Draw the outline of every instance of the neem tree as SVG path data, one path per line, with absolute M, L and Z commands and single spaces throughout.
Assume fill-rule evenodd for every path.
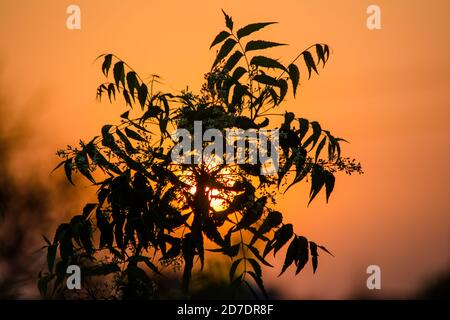
M 247 40 L 249 36 L 274 22 L 250 24 L 234 32 L 233 20 L 225 13 L 226 30 L 217 35 L 210 47 L 221 46 L 199 94 L 185 91 L 178 95 L 154 90 L 155 77 L 147 85 L 130 66 L 113 54 L 102 55 L 102 73 L 112 81 L 99 85 L 97 93 L 99 101 L 106 93 L 111 103 L 119 94 L 131 109 L 122 114 L 119 125 L 104 125 L 99 136 L 57 153 L 64 159 L 57 167 L 63 167 L 70 184 L 74 173 L 80 173 L 97 187 L 98 202 L 86 204 L 81 213 L 57 228 L 53 241 L 46 239 L 48 271 L 40 273 L 38 285 L 45 296 L 65 289 L 66 268 L 74 263 L 82 268 L 83 282 L 93 276 L 116 275 L 110 278 L 122 298 L 149 297 L 158 278 L 167 266 L 180 265 L 183 269 L 182 290 L 188 296 L 191 276 L 195 264 L 203 268 L 206 251 L 228 256 L 232 261 L 229 272 L 232 285 L 246 284 L 254 294 L 257 286 L 265 296 L 261 265 L 272 267 L 265 257 L 271 252 L 275 255 L 282 247 L 288 246 L 281 274 L 294 263 L 297 275 L 310 259 L 315 273 L 318 262 L 318 248 L 330 253 L 323 247 L 294 232 L 293 225 L 284 221 L 282 213 L 274 208 L 276 196 L 308 177 L 311 182 L 310 203 L 323 188 L 328 199 L 334 188 L 336 171 L 361 172 L 360 164 L 341 155 L 340 139 L 323 129 L 318 122 L 296 117 L 292 112 L 275 114 L 291 86 L 294 97 L 301 79 L 299 64 L 305 69 L 308 79 L 320 64 L 325 65 L 329 57 L 329 46 L 320 43 L 310 46 L 286 66 L 279 61 L 260 54 L 265 50 L 283 44 L 261 40 Z M 178 164 L 171 161 L 171 151 L 176 143 L 169 134 L 180 127 L 192 132 L 194 121 L 202 121 L 203 129 L 214 128 L 223 131 L 230 128 L 251 129 L 268 128 L 274 117 L 281 117 L 279 149 L 279 172 L 274 176 L 261 175 L 261 164 L 228 164 L 203 161 L 198 164 Z M 203 148 L 212 142 L 204 141 Z

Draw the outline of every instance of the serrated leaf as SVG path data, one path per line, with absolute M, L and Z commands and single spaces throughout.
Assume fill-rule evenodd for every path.
M 319 158 L 320 153 L 322 150 L 326 142 L 326 137 L 324 137 L 319 144 L 316 149 L 315 156 L 315 160 L 317 163 L 317 159 Z
M 279 103 L 284 99 L 286 95 L 288 90 L 288 86 L 287 81 L 283 79 L 279 79 L 278 82 L 278 86 L 280 89 L 280 94 L 278 103 Z
M 263 74 L 258 74 L 260 75 L 255 75 L 253 79 L 254 80 L 262 84 L 279 87 L 279 82 L 274 78 L 270 76 Z
M 210 49 L 214 46 L 222 42 L 228 38 L 231 34 L 229 32 L 225 31 L 221 31 L 215 38 L 210 46 Z
M 113 71 L 115 83 L 118 90 L 119 92 L 119 84 L 122 83 L 122 84 L 125 88 L 125 79 L 124 64 L 121 60 L 114 65 Z
M 290 64 L 288 67 L 288 70 L 289 76 L 291 80 L 293 88 L 293 93 L 295 98 L 296 93 L 300 78 L 300 72 L 298 67 L 294 64 Z
M 147 86 L 145 84 L 141 84 L 141 85 L 138 90 L 138 99 L 142 109 L 145 107 L 146 99 L 147 101 L 148 90 Z
M 236 270 L 239 264 L 242 260 L 242 258 L 235 260 L 232 264 L 230 268 L 229 275 L 230 277 L 230 281 L 232 281 L 234 277 Z
M 318 141 L 318 140 L 320 137 L 322 130 L 320 124 L 316 121 L 312 121 L 311 124 L 313 131 L 313 132 L 309 138 L 304 142 L 303 147 L 305 148 L 309 146 L 312 143 L 311 149 L 309 150 L 312 150 Z
M 239 61 L 243 55 L 240 51 L 235 51 L 229 58 L 227 62 L 225 64 L 223 68 L 223 70 L 231 71 L 236 65 Z
M 308 79 L 310 79 L 311 75 L 311 71 L 314 70 L 318 75 L 318 72 L 313 58 L 311 53 L 308 51 L 304 51 L 303 54 L 304 60 L 308 70 Z
M 135 89 L 138 89 L 139 85 L 139 84 L 136 73 L 133 71 L 129 72 L 128 72 L 126 77 L 128 89 L 131 96 L 134 101 L 134 93 Z
M 324 174 L 325 183 L 326 195 L 326 201 L 328 202 L 330 196 L 334 188 L 335 184 L 335 178 L 333 174 L 331 172 L 325 171 Z
M 250 41 L 246 44 L 245 51 L 246 52 L 250 51 L 267 49 L 273 47 L 282 46 L 287 44 L 285 44 L 279 43 L 261 40 L 252 40 L 254 41 Z
M 330 52 L 329 51 L 329 47 L 328 45 L 324 45 L 324 53 L 325 61 L 328 61 Z
M 265 260 L 261 255 L 257 249 L 251 245 L 248 245 L 247 247 L 260 262 L 269 267 L 273 267 L 273 265 L 272 265 Z
M 223 15 L 224 13 L 227 28 L 230 29 L 231 32 L 233 28 L 233 22 L 231 17 L 222 9 Z
M 253 33 L 269 25 L 277 23 L 275 22 L 265 22 L 263 23 L 256 23 L 250 24 L 238 30 L 236 34 L 238 38 L 239 39 L 240 39 Z
M 300 118 L 298 119 L 300 128 L 299 129 L 300 133 L 299 137 L 301 142 L 305 136 L 309 128 L 309 120 L 302 118 Z
M 312 201 L 320 191 L 325 184 L 324 174 L 323 173 L 323 169 L 318 165 L 314 165 L 311 174 L 311 180 L 310 199 L 308 205 L 312 202 Z
M 274 236 L 275 241 L 274 246 L 274 255 L 289 241 L 293 234 L 293 225 L 291 224 L 285 224 L 278 230 L 277 231 Z
M 240 66 L 236 68 L 233 73 L 232 78 L 234 81 L 238 81 L 247 71 L 246 69 Z
M 309 255 L 308 240 L 304 237 L 299 235 L 298 240 L 298 246 L 296 256 L 296 263 L 297 267 L 296 271 L 296 275 L 302 270 L 307 263 L 309 259 Z
M 263 56 L 255 56 L 251 59 L 250 64 L 250 65 L 254 65 L 267 68 L 276 68 L 280 69 L 284 71 L 287 71 L 285 67 L 280 63 L 276 60 Z
M 229 54 L 236 44 L 237 42 L 233 39 L 227 39 L 224 43 L 219 51 L 215 60 L 212 67 L 214 67 L 223 59 Z
M 316 51 L 318 58 L 318 64 L 319 64 L 321 60 L 323 62 L 323 66 L 325 66 L 325 57 L 323 48 L 321 44 L 316 44 L 315 47 L 316 47 Z
M 251 264 L 251 265 L 255 273 L 258 277 L 261 277 L 262 275 L 262 271 L 261 267 L 257 261 L 254 259 L 250 258 L 246 260 Z
M 104 60 L 102 66 L 102 71 L 103 73 L 107 78 L 109 70 L 111 65 L 112 59 L 112 54 L 108 54 L 104 56 Z
M 258 276 L 258 275 L 251 271 L 249 271 L 248 274 L 252 277 L 259 288 L 263 294 L 266 299 L 269 299 L 268 295 L 265 289 L 262 278 Z
M 115 101 L 115 87 L 113 83 L 110 83 L 107 88 L 108 98 L 111 104 L 112 100 L 111 97 L 112 95 Z
M 132 109 L 132 104 L 128 90 L 124 89 L 123 92 L 122 92 L 127 106 L 128 104 Z
M 298 238 L 295 236 L 293 240 L 291 242 L 287 250 L 284 263 L 281 271 L 279 275 L 280 276 L 291 266 L 295 259 L 297 251 L 298 251 Z

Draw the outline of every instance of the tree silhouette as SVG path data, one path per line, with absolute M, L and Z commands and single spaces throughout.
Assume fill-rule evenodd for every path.
M 57 152 L 64 160 L 57 166 L 64 168 L 68 181 L 73 184 L 72 174 L 78 172 L 97 187 L 98 202 L 86 204 L 81 213 L 57 228 L 53 241 L 46 240 L 48 270 L 40 274 L 39 285 L 42 294 L 49 295 L 64 289 L 67 265 L 75 264 L 81 265 L 83 277 L 115 275 L 114 281 L 122 298 L 148 297 L 156 280 L 167 266 L 179 266 L 183 269 L 182 290 L 188 296 L 191 276 L 196 263 L 203 269 L 206 251 L 230 257 L 232 262 L 229 272 L 232 287 L 244 283 L 256 296 L 255 287 L 267 297 L 263 283 L 261 265 L 272 267 L 265 257 L 273 251 L 274 256 L 284 245 L 288 247 L 280 275 L 293 264 L 297 275 L 310 259 L 315 273 L 318 262 L 318 248 L 329 253 L 326 248 L 293 232 L 293 225 L 284 221 L 282 213 L 275 209 L 276 196 L 308 177 L 311 181 L 310 202 L 325 188 L 327 202 L 334 188 L 336 171 L 362 172 L 360 164 L 351 159 L 342 157 L 340 143 L 344 141 L 323 129 L 318 122 L 296 117 L 293 112 L 275 113 L 290 89 L 295 97 L 301 79 L 309 78 L 328 62 L 330 50 L 326 44 L 314 44 L 302 52 L 287 66 L 276 60 L 261 54 L 264 50 L 284 45 L 273 41 L 249 40 L 249 36 L 274 22 L 250 24 L 235 31 L 232 18 L 224 12 L 226 29 L 217 35 L 210 46 L 220 48 L 199 94 L 185 90 L 179 94 L 156 91 L 157 77 L 146 84 L 129 65 L 113 54 L 101 55 L 103 75 L 111 80 L 100 85 L 96 93 L 99 100 L 107 96 L 111 103 L 120 95 L 130 109 L 121 115 L 120 125 L 103 125 L 100 135 L 88 142 L 80 141 L 79 146 Z M 169 133 L 182 128 L 194 133 L 194 121 L 201 121 L 203 131 L 213 128 L 224 132 L 228 129 L 266 129 L 279 116 L 282 122 L 279 128 L 279 169 L 277 174 L 263 176 L 261 163 L 230 164 L 220 160 L 202 159 L 197 163 L 175 163 L 170 154 L 177 142 Z M 244 145 L 246 161 L 251 156 L 250 143 Z M 202 141 L 201 150 L 211 145 L 213 141 Z M 237 145 L 232 143 L 232 149 L 237 152 Z M 303 77 L 299 65 L 306 70 Z

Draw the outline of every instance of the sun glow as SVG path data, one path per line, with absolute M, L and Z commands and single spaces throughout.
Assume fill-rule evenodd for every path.
M 216 171 L 216 174 L 212 178 L 220 183 L 225 186 L 230 187 L 236 182 L 236 178 L 233 174 L 229 166 L 226 166 L 218 170 L 219 165 L 220 162 L 213 158 L 204 161 L 203 165 L 205 169 L 208 173 L 212 173 Z M 222 191 L 218 189 L 214 188 L 207 187 L 205 190 L 209 199 L 211 208 L 215 211 L 221 211 L 225 209 L 232 198 L 236 193 L 232 191 Z M 192 186 L 189 191 L 193 196 L 197 191 L 197 187 L 195 184 L 194 174 L 191 171 L 186 177 L 186 182 L 193 185 Z

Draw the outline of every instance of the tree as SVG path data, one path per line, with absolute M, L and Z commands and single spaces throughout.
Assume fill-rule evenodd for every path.
M 107 96 L 111 103 L 121 96 L 129 110 L 122 114 L 120 124 L 103 126 L 100 136 L 58 152 L 63 161 L 56 168 L 63 167 L 69 182 L 73 184 L 72 173 L 79 173 L 88 179 L 97 189 L 98 202 L 86 204 L 81 213 L 57 228 L 53 241 L 46 240 L 48 270 L 40 274 L 39 287 L 44 296 L 50 283 L 54 293 L 63 289 L 67 265 L 74 264 L 82 265 L 84 277 L 113 274 L 119 292 L 125 299 L 151 296 L 152 284 L 166 265 L 182 265 L 182 291 L 188 296 L 190 279 L 196 263 L 203 269 L 206 251 L 230 257 L 232 261 L 229 274 L 232 287 L 244 283 L 256 295 L 255 287 L 266 296 L 261 265 L 273 267 L 266 259 L 269 253 L 275 254 L 284 246 L 288 247 L 280 275 L 294 264 L 297 275 L 310 260 L 316 272 L 319 249 L 331 253 L 325 248 L 294 232 L 293 225 L 283 220 L 283 214 L 275 209 L 276 196 L 309 177 L 311 182 L 309 203 L 324 189 L 327 201 L 334 188 L 336 171 L 362 172 L 360 163 L 341 156 L 341 139 L 324 130 L 318 122 L 296 117 L 293 112 L 275 113 L 290 90 L 295 97 L 300 81 L 318 73 L 319 65 L 325 66 L 330 54 L 329 45 L 317 43 L 303 51 L 287 66 L 261 53 L 284 44 L 262 40 L 248 40 L 250 36 L 275 22 L 253 23 L 235 31 L 233 19 L 224 12 L 226 29 L 216 36 L 210 48 L 220 46 L 210 72 L 205 75 L 205 83 L 198 95 L 186 90 L 178 94 L 155 91 L 156 77 L 146 84 L 129 65 L 113 54 L 101 55 L 103 75 L 109 80 L 98 87 L 97 96 L 99 100 Z M 279 116 L 283 121 L 279 128 L 279 169 L 277 174 L 263 175 L 261 163 L 230 164 L 220 160 L 202 159 L 197 163 L 175 163 L 171 156 L 177 141 L 170 133 L 183 128 L 193 135 L 195 121 L 202 121 L 202 133 L 211 128 L 224 132 L 231 128 L 247 130 L 267 128 Z M 246 161 L 251 156 L 250 143 L 243 146 Z M 211 145 L 213 141 L 202 141 L 200 152 Z M 234 152 L 237 144 L 231 144 Z M 304 77 L 300 67 L 305 69 Z

